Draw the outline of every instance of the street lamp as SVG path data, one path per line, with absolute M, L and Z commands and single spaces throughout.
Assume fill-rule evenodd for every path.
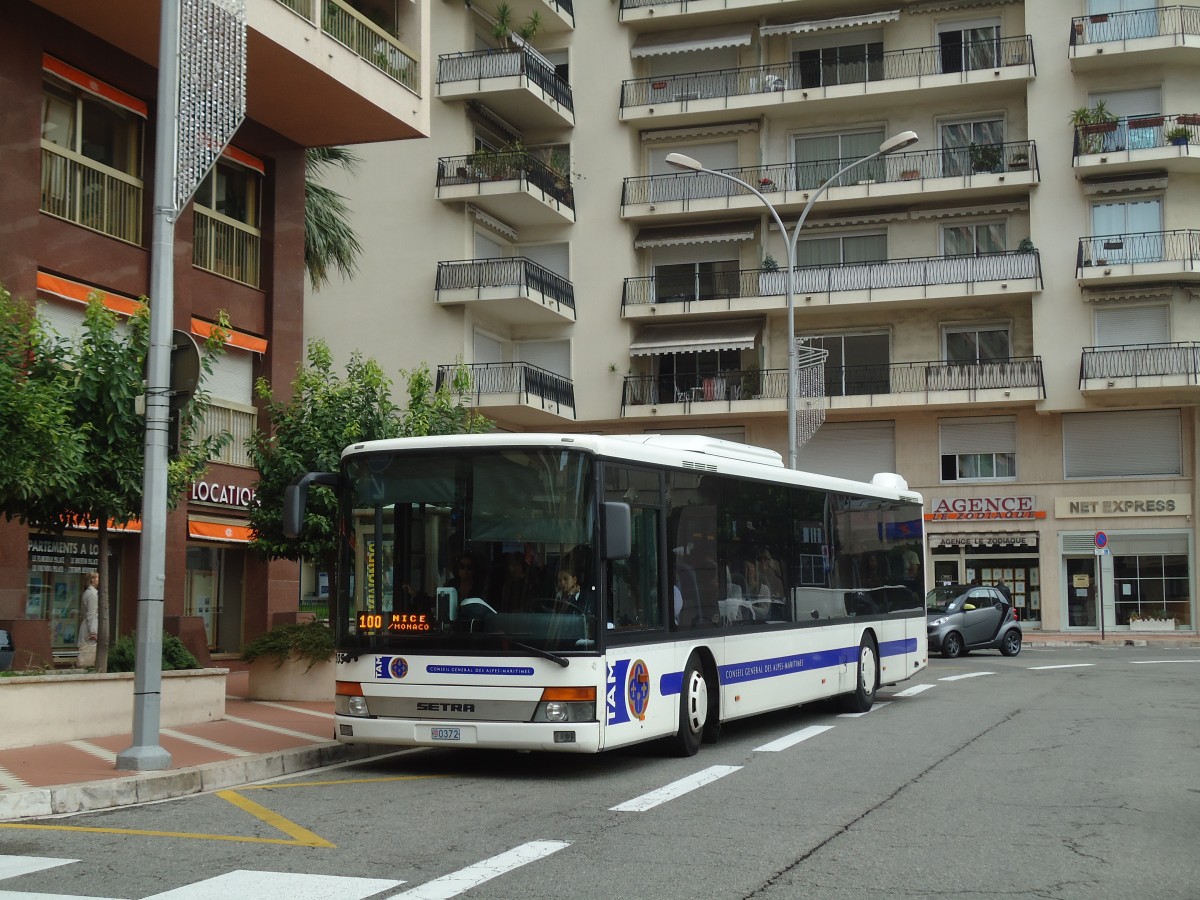
M 883 140 L 877 151 L 847 164 L 831 176 L 812 192 L 790 236 L 777 210 L 771 200 L 749 183 L 726 172 L 708 169 L 695 159 L 680 153 L 671 153 L 666 156 L 666 163 L 677 169 L 713 175 L 741 185 L 764 203 L 786 241 L 787 251 L 788 275 L 785 280 L 788 323 L 788 366 L 787 389 L 788 437 L 788 467 L 795 470 L 797 463 L 797 406 L 798 378 L 797 365 L 798 351 L 795 338 L 795 290 L 797 239 L 806 219 L 816 200 L 844 173 L 864 163 L 909 147 L 919 139 L 914 131 L 905 131 Z

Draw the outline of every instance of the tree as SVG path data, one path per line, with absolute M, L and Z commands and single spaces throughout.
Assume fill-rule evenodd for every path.
M 319 182 L 320 177 L 331 167 L 338 167 L 353 175 L 362 159 L 343 146 L 306 149 L 305 177 L 304 260 L 313 290 L 318 290 L 328 282 L 331 269 L 336 269 L 343 278 L 350 278 L 355 273 L 363 248 L 349 222 L 350 212 L 345 197 Z
M 255 431 L 249 440 L 250 458 L 260 474 L 250 509 L 251 547 L 271 558 L 312 561 L 336 578 L 336 500 L 330 488 L 313 485 L 309 491 L 303 532 L 296 540 L 283 535 L 281 513 L 285 488 L 297 477 L 311 471 L 337 472 L 342 450 L 351 443 L 413 435 L 470 433 L 489 430 L 491 422 L 465 405 L 470 374 L 461 365 L 451 378 L 436 387 L 428 366 L 423 364 L 402 374 L 407 380 L 408 408 L 401 411 L 391 400 L 391 382 L 377 362 L 352 353 L 343 377 L 334 371 L 332 354 L 326 342 L 314 340 L 307 345 L 306 364 L 299 370 L 289 401 L 275 401 L 270 383 L 260 378 L 255 388 L 271 423 L 271 432 Z
M 56 458 L 39 453 L 23 465 L 32 475 L 22 496 L 14 492 L 1 494 L 5 514 L 40 530 L 59 533 L 69 528 L 95 527 L 99 536 L 99 616 L 96 670 L 106 672 L 109 637 L 109 596 L 108 559 L 110 522 L 124 523 L 141 515 L 146 423 L 136 401 L 145 391 L 143 371 L 149 347 L 149 309 L 144 305 L 125 320 L 108 310 L 97 295 L 92 295 L 85 313 L 83 332 L 76 342 L 44 337 L 35 323 L 28 327 L 30 362 L 23 391 L 57 392 L 57 399 L 26 410 L 17 428 L 46 430 L 46 422 L 58 429 L 61 402 L 68 406 L 65 424 L 77 437 L 77 444 Z M 207 409 L 207 396 L 200 389 L 180 412 L 180 451 L 168 466 L 168 496 L 172 505 L 229 438 L 228 433 L 197 437 L 197 431 Z M 215 328 L 202 361 L 201 385 L 211 370 L 211 354 L 219 352 L 226 334 Z M 0 328 L 11 329 L 30 323 L 28 313 L 10 312 Z M 61 474 L 53 470 L 60 464 L 67 466 Z

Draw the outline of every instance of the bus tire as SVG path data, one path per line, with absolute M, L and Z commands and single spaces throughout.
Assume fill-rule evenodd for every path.
M 680 694 L 678 731 L 675 737 L 675 748 L 678 755 L 685 757 L 694 756 L 700 748 L 709 712 L 708 684 L 702 668 L 694 654 L 689 659 L 684 671 Z
M 869 635 L 864 635 L 861 641 L 856 666 L 856 688 L 854 692 L 844 695 L 841 699 L 841 707 L 845 712 L 856 713 L 866 713 L 872 708 L 878 686 L 879 666 L 875 643 Z

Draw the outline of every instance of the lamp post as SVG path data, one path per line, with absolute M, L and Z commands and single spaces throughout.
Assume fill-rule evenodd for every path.
M 665 161 L 674 168 L 713 175 L 735 183 L 747 189 L 763 203 L 774 220 L 786 242 L 788 274 L 785 280 L 786 294 L 788 349 L 787 398 L 788 428 L 788 467 L 795 470 L 797 463 L 797 408 L 798 376 L 797 367 L 798 351 L 795 338 L 795 290 L 797 239 L 806 219 L 816 200 L 847 171 L 872 160 L 906 148 L 918 140 L 918 135 L 912 131 L 904 131 L 883 141 L 875 152 L 846 164 L 826 180 L 811 194 L 790 236 L 775 206 L 769 198 L 749 183 L 725 172 L 705 168 L 695 159 L 680 153 L 669 153 Z

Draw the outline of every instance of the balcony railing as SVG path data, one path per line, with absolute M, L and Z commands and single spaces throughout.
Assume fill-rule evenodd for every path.
M 207 437 L 229 433 L 233 439 L 226 443 L 214 461 L 240 466 L 248 466 L 252 465 L 247 447 L 247 443 L 256 426 L 257 412 L 254 408 L 225 403 L 217 398 L 210 401 L 205 417 L 198 427 L 196 437 L 201 440 Z
M 1045 392 L 1041 357 L 1025 357 L 970 363 L 952 363 L 941 361 L 826 367 L 824 397 L 828 399 L 857 396 L 1033 388 L 1044 398 Z M 785 400 L 787 396 L 787 371 L 783 369 L 730 371 L 709 375 L 631 375 L 624 378 L 622 410 L 630 406 L 671 403 L 693 404 L 753 400 Z
M 497 181 L 518 180 L 538 189 L 568 207 L 574 209 L 572 186 L 568 177 L 552 169 L 534 155 L 523 151 L 480 151 L 464 156 L 438 158 L 437 187 L 470 184 L 480 184 Z
M 49 214 L 131 243 L 140 245 L 142 240 L 143 182 L 125 174 L 101 165 L 83 156 L 43 142 L 41 158 L 41 190 L 40 209 Z
M 839 177 L 833 186 L 914 181 L 992 173 L 1004 173 L 1037 169 L 1036 150 L 1033 140 L 894 154 L 866 163 Z M 706 173 L 679 173 L 630 177 L 624 180 L 622 204 L 627 205 L 745 196 L 752 196 L 749 190 L 724 178 Z M 852 160 L 846 159 L 828 159 L 815 161 L 732 168 L 720 170 L 750 184 L 763 193 L 815 190 Z
M 261 232 L 237 221 L 197 206 L 194 210 L 194 229 L 193 264 L 197 267 L 256 288 L 260 286 L 261 256 Z
M 1175 144 L 1200 143 L 1200 115 L 1192 114 L 1156 115 L 1121 117 L 1111 122 L 1075 126 L 1073 152 L 1074 156 L 1121 152 L 1132 150 L 1160 148 Z M 1168 132 L 1177 128 L 1187 131 L 1187 137 L 1165 137 Z
M 1180 262 L 1188 264 L 1189 269 L 1194 270 L 1200 261 L 1200 230 L 1182 229 L 1167 231 L 1104 235 L 1080 239 L 1077 257 L 1077 269 L 1081 270 L 1088 267 L 1160 262 Z
M 1150 343 L 1085 347 L 1082 354 L 1080 376 L 1081 388 L 1088 379 L 1131 379 L 1172 375 L 1186 376 L 1188 385 L 1200 385 L 1200 342 L 1174 342 L 1170 343 Z
M 1200 8 L 1189 6 L 1164 6 L 1159 7 L 1083 16 L 1073 18 L 1070 35 L 1070 46 L 1173 35 L 1181 37 L 1185 35 L 1200 36 Z
M 420 92 L 420 66 L 395 37 L 375 24 L 341 0 L 322 0 L 323 13 L 321 27 L 324 32 L 388 76 L 415 92 Z M 293 0 L 283 4 L 295 9 L 298 4 Z
M 439 57 L 438 83 L 474 81 L 523 75 L 565 109 L 573 111 L 573 98 L 570 84 L 560 77 L 546 61 L 526 48 L 512 50 L 487 50 L 446 54 Z
M 720 98 L 826 87 L 832 85 L 866 83 L 980 70 L 1034 65 L 1032 37 L 1024 35 L 987 41 L 965 42 L 950 49 L 939 46 L 878 52 L 862 60 L 831 65 L 797 61 L 770 65 L 716 70 L 627 80 L 622 83 L 621 108 L 684 100 Z
M 558 412 L 562 407 L 569 407 L 574 418 L 574 403 L 573 382 L 569 379 L 528 363 L 520 362 L 505 363 L 479 363 L 464 365 L 470 376 L 470 391 L 477 405 L 486 405 L 482 400 L 483 395 L 512 394 L 522 395 L 522 402 L 532 404 L 531 398 L 536 398 L 545 409 L 551 403 L 557 408 L 552 411 Z M 437 372 L 436 387 L 440 387 L 445 380 L 453 378 L 458 365 L 440 365 Z
M 795 294 L 869 290 L 1022 279 L 1041 280 L 1040 257 L 1038 251 L 1006 251 L 973 256 L 921 257 L 853 264 L 837 264 L 798 268 L 795 273 Z M 786 269 L 752 269 L 704 274 L 694 284 L 680 290 L 678 280 L 650 276 L 625 278 L 622 307 L 659 303 L 778 296 L 786 294 Z
M 438 292 L 454 290 L 476 290 L 484 288 L 507 287 L 527 289 L 538 292 L 572 309 L 575 305 L 572 282 L 525 257 L 454 261 L 439 261 L 435 287 Z

